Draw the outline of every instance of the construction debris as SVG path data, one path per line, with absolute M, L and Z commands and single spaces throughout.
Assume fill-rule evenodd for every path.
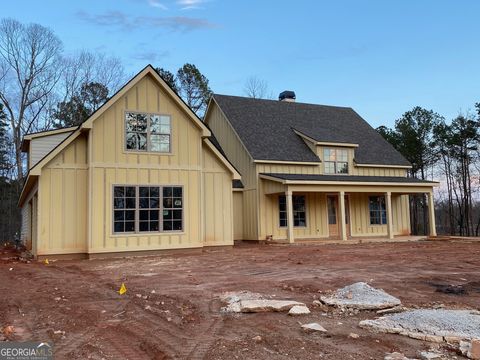
M 398 306 L 391 308 L 383 309 L 376 311 L 377 314 L 382 315 L 388 314 L 401 312 L 409 310 L 409 309 L 403 306 Z
M 387 315 L 374 320 L 365 320 L 360 322 L 359 326 L 365 328 L 370 328 L 381 332 L 399 334 L 408 336 L 412 338 L 435 342 L 458 342 L 461 340 L 471 340 L 476 338 L 480 338 L 480 312 L 469 310 L 422 309 L 417 309 L 395 314 Z
M 239 302 L 240 312 L 246 313 L 265 312 L 278 312 L 289 311 L 293 307 L 297 305 L 305 307 L 305 304 L 296 301 L 286 300 L 275 300 L 261 299 L 259 300 L 242 300 Z
M 398 352 L 395 352 L 391 353 L 387 353 L 384 358 L 384 360 L 416 360 L 407 357 L 403 354 Z
M 303 305 L 304 306 L 299 305 L 295 305 L 289 310 L 288 314 L 291 315 L 305 315 L 310 314 L 310 311 L 307 306 Z
M 421 351 L 420 354 L 421 359 L 426 360 L 441 360 L 445 358 L 444 354 L 438 352 L 430 351 Z
M 327 331 L 324 327 L 317 323 L 309 323 L 301 326 L 305 331 L 310 332 L 327 332 Z
M 257 293 L 252 293 L 248 291 L 241 291 L 239 292 L 231 292 L 225 293 L 220 296 L 223 301 L 227 302 L 228 305 L 221 309 L 226 312 L 246 313 L 267 312 L 279 312 L 288 311 L 295 306 L 306 307 L 304 303 L 291 300 L 286 300 L 264 299 L 265 296 Z
M 321 296 L 321 301 L 329 305 L 334 306 L 352 308 L 364 310 L 379 309 L 392 308 L 401 305 L 401 301 L 398 299 L 390 295 L 381 289 L 376 289 L 363 282 L 358 282 L 338 290 L 330 296 Z

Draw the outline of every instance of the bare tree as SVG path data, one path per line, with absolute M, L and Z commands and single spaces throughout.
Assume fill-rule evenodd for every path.
M 116 92 L 125 81 L 125 75 L 124 68 L 119 58 L 108 56 L 104 54 L 95 53 L 85 50 L 63 58 L 63 65 L 64 69 L 59 86 L 59 93 L 63 95 L 62 101 L 67 101 L 80 92 L 83 84 L 94 83 L 99 83 L 106 87 L 109 91 L 110 95 Z
M 259 78 L 255 76 L 250 76 L 246 81 L 244 87 L 244 92 L 246 96 L 251 98 L 258 99 L 263 99 L 273 97 L 268 92 L 268 85 L 266 81 Z
M 42 112 L 49 102 L 49 96 L 53 91 L 59 79 L 61 70 L 61 58 L 62 44 L 58 37 L 49 29 L 37 24 L 24 25 L 14 19 L 3 19 L 0 23 L 0 100 L 4 105 L 10 125 L 15 149 L 15 160 L 18 179 L 22 181 L 24 176 L 22 160 L 21 144 L 22 136 L 31 130 L 39 120 Z

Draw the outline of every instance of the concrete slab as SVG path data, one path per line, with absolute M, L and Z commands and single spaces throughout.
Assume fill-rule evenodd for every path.
M 365 320 L 360 322 L 359 326 L 363 328 L 367 328 L 387 333 L 395 333 L 426 341 L 441 342 L 448 339 L 467 340 L 472 340 L 476 338 L 480 338 L 480 312 L 472 310 L 421 309 L 417 309 L 399 313 L 387 315 L 374 320 Z
M 381 289 L 377 289 L 370 286 L 364 282 L 358 282 L 338 290 L 331 295 L 321 296 L 321 301 L 328 305 L 342 307 L 354 308 L 362 310 L 381 309 L 389 308 L 401 305 L 401 301 L 398 299 L 390 295 Z

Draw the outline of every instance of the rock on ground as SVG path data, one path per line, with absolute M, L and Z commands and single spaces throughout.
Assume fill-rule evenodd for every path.
M 384 360 L 416 360 L 407 357 L 403 354 L 398 352 L 395 352 L 391 353 L 387 353 L 384 358 Z
M 310 332 L 327 332 L 327 331 L 324 327 L 317 323 L 309 323 L 301 326 L 305 331 Z
M 445 358 L 443 354 L 441 353 L 429 351 L 421 351 L 420 353 L 421 359 L 426 360 L 441 360 Z
M 239 302 L 240 312 L 246 313 L 257 312 L 278 312 L 291 310 L 290 309 L 295 306 L 301 306 L 305 307 L 305 304 L 296 301 L 286 300 L 276 300 L 261 299 L 257 300 L 242 300 Z
M 365 328 L 370 328 L 379 331 L 389 333 L 396 333 L 418 339 L 437 342 L 446 341 L 449 339 L 470 340 L 480 337 L 480 312 L 469 310 L 422 309 L 418 309 L 394 314 L 386 315 L 374 320 L 365 320 L 360 322 L 359 326 Z
M 282 300 L 266 299 L 264 295 L 247 291 L 241 291 L 237 292 L 227 292 L 220 295 L 221 300 L 227 303 L 228 305 L 222 308 L 223 311 L 240 313 L 269 312 L 277 312 L 288 311 L 295 306 L 305 307 L 309 313 L 308 309 L 304 303 L 291 300 Z
M 263 299 L 264 297 L 262 294 L 250 292 L 251 291 L 241 290 L 243 291 L 231 292 L 226 292 L 220 295 L 221 300 L 227 303 L 227 306 L 223 307 L 222 310 L 228 312 L 241 312 L 240 305 L 240 300 L 250 300 Z
M 303 315 L 310 314 L 310 311 L 307 306 L 296 305 L 292 307 L 291 307 L 288 313 L 290 315 Z
M 390 295 L 381 289 L 376 289 L 363 282 L 358 282 L 338 290 L 330 296 L 321 296 L 321 300 L 326 304 L 335 306 L 369 310 L 372 309 L 383 309 L 401 305 L 401 301 L 398 299 Z

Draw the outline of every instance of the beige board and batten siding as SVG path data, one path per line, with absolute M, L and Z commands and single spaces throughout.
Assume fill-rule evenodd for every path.
M 86 253 L 87 249 L 87 176 L 88 172 L 87 153 L 87 139 L 85 135 L 80 135 L 61 152 L 43 167 L 39 179 L 39 183 L 37 215 L 39 227 L 35 255 Z
M 69 136 L 73 132 L 69 131 L 70 132 L 65 132 L 33 138 L 30 143 L 29 158 L 29 169 L 39 162 L 43 157 L 49 153 L 59 144 Z
M 370 225 L 369 202 L 369 196 L 373 196 L 375 194 L 359 193 L 350 193 L 349 198 L 351 226 L 351 236 L 385 236 L 388 234 L 387 225 Z M 392 207 L 393 231 L 394 235 L 410 235 L 410 229 L 409 200 L 408 195 L 392 194 Z M 377 195 L 383 196 L 384 192 Z
M 244 186 L 242 194 L 234 197 L 234 218 L 236 219 L 240 217 L 236 211 L 242 210 L 243 225 L 242 236 L 244 240 L 258 240 L 258 215 L 257 211 L 258 205 L 257 182 L 256 169 L 252 159 L 224 114 L 217 104 L 212 100 L 205 118 L 205 121 L 215 135 L 227 157 L 231 161 L 242 176 L 242 182 Z
M 244 240 L 243 230 L 244 224 L 243 216 L 244 212 L 243 203 L 243 191 L 233 191 L 233 211 L 234 217 L 233 221 L 234 233 L 234 240 Z
M 210 236 L 211 226 L 210 215 L 206 215 L 202 208 L 202 188 L 227 187 L 225 178 L 229 177 L 228 187 L 230 194 L 219 199 L 204 195 L 204 207 L 215 209 L 215 216 L 219 211 L 219 201 L 223 201 L 227 209 L 232 206 L 231 196 L 231 176 L 226 170 L 202 173 L 202 161 L 208 162 L 208 151 L 203 150 L 202 144 L 201 131 L 187 116 L 167 93 L 149 76 L 145 76 L 121 98 L 107 109 L 93 124 L 90 135 L 92 149 L 91 160 L 92 182 L 90 194 L 92 224 L 88 251 L 98 253 L 107 252 L 200 247 L 204 245 L 204 236 L 209 236 L 208 245 L 218 245 L 229 244 L 233 242 L 232 220 L 227 216 L 214 221 L 213 229 L 214 235 Z M 183 230 L 176 232 L 164 232 L 129 234 L 114 234 L 112 221 L 113 211 L 112 189 L 115 184 L 130 185 L 178 185 L 183 187 Z M 171 153 L 166 154 L 125 151 L 124 115 L 126 111 L 131 111 L 164 114 L 171 116 Z M 210 206 L 210 201 L 214 201 L 215 205 Z
M 279 210 L 278 195 L 267 195 L 276 191 L 285 192 L 286 187 L 279 183 L 259 179 L 259 222 L 260 226 L 259 239 L 264 239 L 272 234 L 274 239 L 287 239 L 287 229 L 279 226 Z M 294 237 L 298 239 L 305 238 L 319 238 L 328 236 L 328 232 L 326 206 L 326 195 L 318 193 L 302 193 L 306 198 L 306 210 L 307 212 L 306 227 L 294 227 Z M 256 163 L 256 170 L 257 177 L 262 173 L 310 174 L 321 174 L 322 170 L 320 165 L 314 165 L 272 164 Z M 295 195 L 300 195 L 300 193 L 295 193 Z
M 306 219 L 306 226 L 298 227 L 294 227 L 294 235 L 295 239 L 305 239 L 326 238 L 329 236 L 328 231 L 328 223 L 326 193 L 317 193 L 313 192 L 307 193 L 295 193 L 295 195 L 305 195 Z M 260 221 L 261 227 L 260 238 L 264 239 L 268 236 L 272 235 L 274 239 L 283 240 L 287 239 L 287 227 L 280 227 L 279 214 L 279 194 L 265 196 L 262 202 L 262 208 Z
M 203 192 L 204 220 L 205 237 L 204 246 L 233 245 L 234 234 L 233 203 L 232 178 L 228 171 L 213 154 L 210 150 L 204 148 L 203 155 L 203 178 L 204 188 Z

